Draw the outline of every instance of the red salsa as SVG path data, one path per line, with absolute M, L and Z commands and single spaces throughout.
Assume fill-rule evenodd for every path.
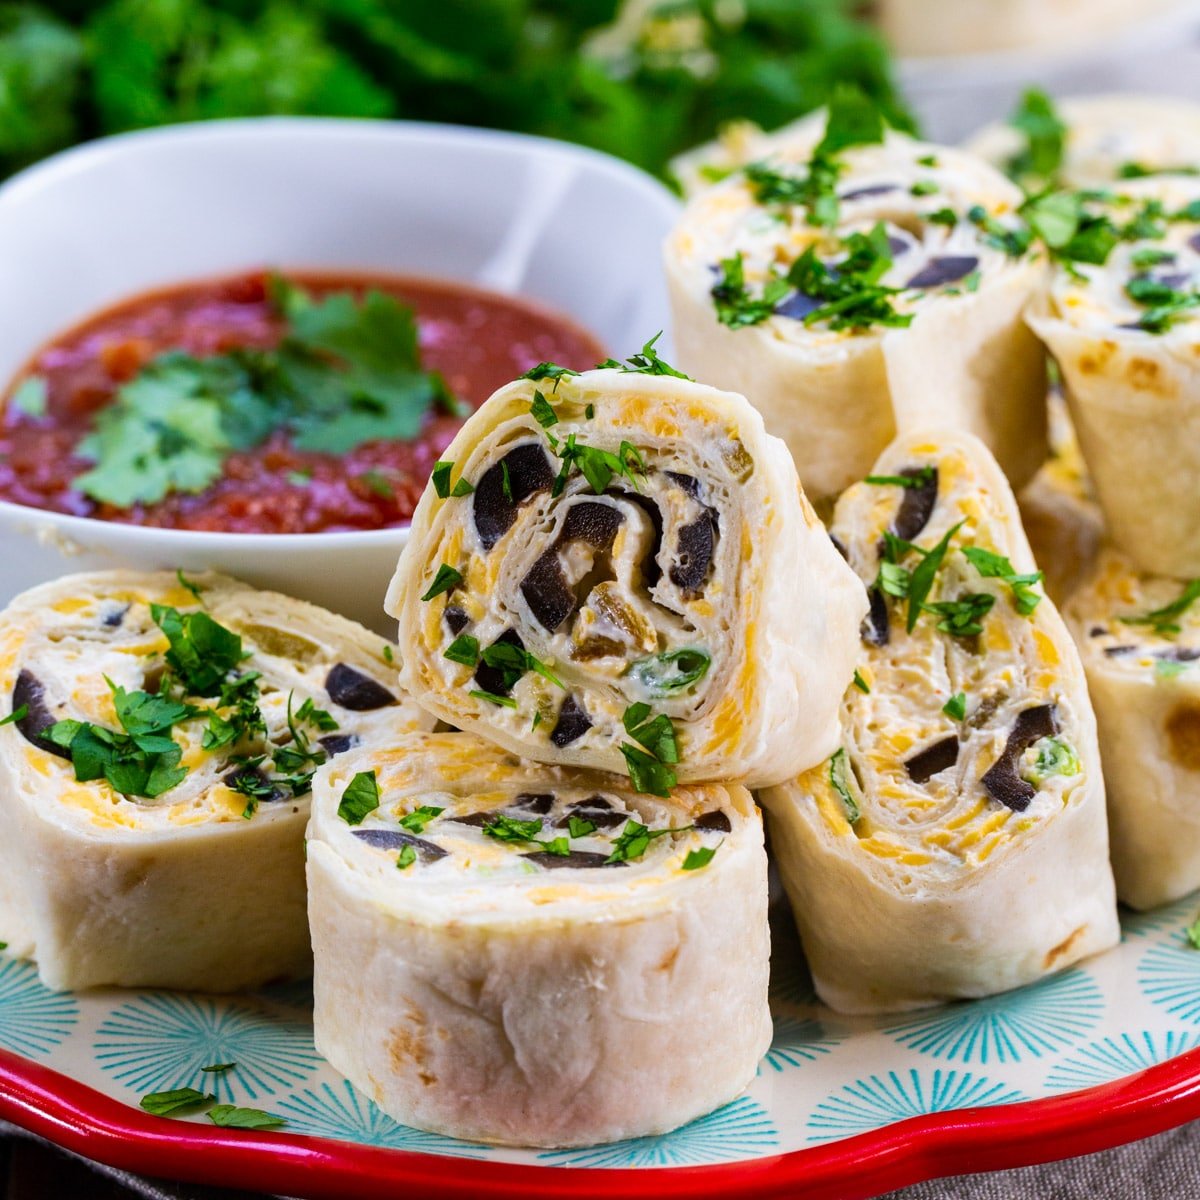
M 360 305 L 372 290 L 415 310 L 421 369 L 441 374 L 450 394 L 425 410 L 415 437 L 366 439 L 341 454 L 297 446 L 291 430 L 276 427 L 254 445 L 223 452 L 219 477 L 197 492 L 172 488 L 159 500 L 119 505 L 84 493 L 74 482 L 94 465 L 95 453 L 79 454 L 79 443 L 93 433 L 98 415 L 118 401 L 118 393 L 164 353 L 180 351 L 194 360 L 278 348 L 290 329 L 263 272 L 157 290 L 118 304 L 59 337 L 38 352 L 10 390 L 0 427 L 0 499 L 38 508 L 107 520 L 182 529 L 234 532 L 287 533 L 377 529 L 407 523 L 435 464 L 461 425 L 464 412 L 481 404 L 493 391 L 544 360 L 583 370 L 605 357 L 597 340 L 568 320 L 528 302 L 450 282 L 353 274 L 287 273 L 287 280 L 316 304 L 342 292 Z M 21 399 L 31 394 L 30 381 L 37 385 L 34 404 Z

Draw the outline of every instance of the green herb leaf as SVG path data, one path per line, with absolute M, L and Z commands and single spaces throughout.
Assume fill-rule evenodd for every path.
M 396 867 L 401 870 L 406 869 L 416 861 L 417 855 L 413 846 L 406 844 L 401 847 L 397 857 Z
M 262 1110 L 219 1103 L 209 1110 L 207 1116 L 214 1124 L 221 1127 L 247 1129 L 253 1130 L 277 1128 L 287 1124 L 286 1119 L 269 1114 Z
M 846 777 L 847 763 L 845 748 L 839 748 L 830 759 L 829 776 L 830 784 L 841 799 L 846 811 L 846 818 L 852 824 L 859 820 L 861 814 L 857 803 L 849 788 Z
M 1185 935 L 1189 945 L 1194 949 L 1200 950 L 1200 916 L 1189 926 L 1185 928 Z
M 29 376 L 20 383 L 12 393 L 9 402 L 9 409 L 34 419 L 39 419 L 47 414 L 48 388 L 45 378 L 38 376 Z
M 869 694 L 871 690 L 865 679 L 862 676 L 859 670 L 855 668 L 853 680 L 853 685 L 859 690 L 865 694 Z
M 401 827 L 415 834 L 422 834 L 428 824 L 445 810 L 441 807 L 422 805 L 402 817 L 399 823 Z
M 1062 737 L 1052 736 L 1041 739 L 1031 748 L 1031 752 L 1036 754 L 1035 762 L 1024 774 L 1028 781 L 1039 787 L 1048 779 L 1055 776 L 1074 776 L 1080 774 L 1083 768 L 1076 751 Z
M 543 428 L 549 428 L 559 423 L 559 418 L 543 393 L 536 389 L 530 407 L 530 412 Z
M 579 372 L 560 365 L 548 362 L 540 362 L 520 377 L 536 382 L 548 379 L 553 380 L 556 388 L 561 378 L 569 376 L 577 376 Z
M 0 720 L 0 726 L 23 721 L 28 715 L 29 709 L 27 704 L 21 704 L 6 716 Z
M 1200 597 L 1200 578 L 1189 581 L 1185 585 L 1179 597 L 1173 602 L 1139 616 L 1124 616 L 1119 618 L 1122 623 L 1130 625 L 1152 625 L 1153 632 L 1159 635 L 1179 634 L 1181 627 L 1177 621 Z
M 355 826 L 360 825 L 367 815 L 379 808 L 380 794 L 375 770 L 358 772 L 346 786 L 338 807 L 338 816 L 348 824 Z
M 149 1094 L 142 1097 L 139 1102 L 140 1107 L 152 1115 L 171 1116 L 198 1111 L 215 1103 L 217 1097 L 202 1093 L 193 1088 L 188 1087 Z
M 671 767 L 662 763 L 652 755 L 628 743 L 623 743 L 620 748 L 625 760 L 629 776 L 635 791 L 659 796 L 665 798 L 670 797 L 671 789 L 677 784 L 677 777 Z
M 1024 136 L 1025 145 L 1007 164 L 1007 172 L 1016 179 L 1033 176 L 1048 181 L 1056 177 L 1061 167 L 1065 147 L 1067 128 L 1059 115 L 1050 96 L 1040 89 L 1029 89 L 1023 94 L 1019 106 L 1009 119 L 1009 124 Z
M 720 261 L 721 278 L 710 290 L 719 322 L 733 330 L 761 323 L 773 315 L 776 306 L 789 291 L 786 279 L 775 276 L 770 277 L 758 297 L 752 296 L 745 284 L 743 257 L 740 252 L 732 257 Z
M 656 344 L 663 335 L 661 330 L 644 344 L 640 353 L 632 355 L 624 362 L 609 358 L 598 365 L 598 369 L 616 369 L 625 373 L 644 374 L 656 376 L 667 376 L 689 380 L 691 377 L 676 369 L 660 357 L 655 348 Z
M 517 701 L 511 697 L 497 694 L 478 689 L 467 692 L 470 697 L 488 702 L 498 706 L 508 707 L 515 710 L 518 706 Z
M 217 695 L 228 674 L 250 655 L 244 649 L 239 635 L 221 625 L 205 612 L 181 613 L 173 607 L 151 604 L 151 617 L 168 639 L 169 649 L 165 656 L 168 665 L 183 684 L 188 694 L 205 697 Z
M 970 593 L 951 600 L 926 604 L 925 609 L 941 617 L 936 627 L 939 631 L 958 637 L 973 637 L 983 632 L 982 618 L 994 607 L 995 597 L 989 593 Z
M 533 842 L 542 831 L 542 821 L 537 818 L 525 820 L 501 814 L 488 821 L 483 827 L 484 834 L 499 841 L 510 842 Z
M 201 1072 L 206 1073 L 223 1073 L 236 1067 L 236 1062 L 223 1063 L 204 1066 L 200 1068 Z
M 960 522 L 948 530 L 936 546 L 924 554 L 920 562 L 912 571 L 908 594 L 908 610 L 906 624 L 907 631 L 911 633 L 915 627 L 921 611 L 932 587 L 937 573 L 943 562 L 951 540 L 965 522 Z
M 700 869 L 709 864 L 717 851 L 723 843 L 723 841 L 715 847 L 702 847 L 697 849 L 689 850 L 682 865 L 682 869 L 689 871 Z
M 953 720 L 960 722 L 965 719 L 966 713 L 967 698 L 965 693 L 957 692 L 943 705 L 942 712 Z
M 984 578 L 1000 578 L 1012 592 L 1015 607 L 1021 616 L 1030 616 L 1043 597 L 1032 588 L 1043 579 L 1042 571 L 1018 575 L 1007 557 L 978 547 L 965 547 L 962 552 Z
M 879 144 L 884 141 L 886 125 L 879 107 L 859 88 L 851 84 L 836 84 L 828 104 L 828 114 L 824 134 L 814 153 L 814 157 L 833 156 L 848 148 L 860 145 Z
M 866 483 L 874 485 L 891 485 L 906 488 L 922 488 L 928 486 L 934 478 L 934 469 L 930 466 L 924 466 L 915 471 L 912 475 L 870 475 L 865 478 Z
M 597 827 L 595 823 L 587 819 L 573 815 L 568 817 L 568 830 L 570 838 L 582 838 L 588 836 L 596 831 Z
M 691 829 L 692 825 L 654 830 L 633 819 L 629 819 L 623 827 L 620 834 L 613 843 L 613 849 L 605 863 L 612 863 L 635 860 L 642 857 L 653 841 L 664 836 L 685 832 Z
M 460 572 L 447 564 L 443 563 L 439 567 L 434 579 L 426 593 L 420 597 L 423 602 L 429 601 L 439 595 L 448 592 L 462 583 L 463 577 Z
M 448 646 L 444 653 L 444 657 L 452 661 L 471 667 L 475 667 L 479 659 L 479 643 L 477 638 L 468 634 L 461 634 Z
M 625 671 L 653 695 L 658 696 L 672 694 L 690 687 L 701 680 L 707 673 L 711 665 L 711 657 L 706 651 L 696 648 L 679 648 L 632 662 Z

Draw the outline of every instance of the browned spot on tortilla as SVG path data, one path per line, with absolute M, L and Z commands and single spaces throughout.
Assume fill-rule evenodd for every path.
M 1159 372 L 1159 364 L 1151 360 L 1135 357 L 1130 362 L 1128 368 L 1128 378 L 1132 386 L 1140 388 L 1151 388 L 1156 384 Z
M 424 1022 L 420 1014 L 410 1009 L 406 1014 L 406 1023 L 395 1027 L 388 1042 L 388 1051 L 393 1070 L 403 1074 L 409 1062 L 418 1067 L 424 1066 L 427 1058 Z
M 1111 341 L 1103 341 L 1091 354 L 1081 354 L 1077 360 L 1077 367 L 1081 374 L 1094 374 L 1100 372 L 1106 367 L 1116 350 L 1116 344 Z
M 1200 771 L 1200 705 L 1194 702 L 1178 705 L 1166 720 L 1166 732 L 1171 755 L 1179 764 L 1189 770 Z
M 424 1071 L 418 1072 L 418 1077 L 424 1086 L 429 1086 L 437 1082 L 437 1077 L 430 1073 Z
M 1074 945 L 1086 932 L 1086 925 L 1076 929 L 1062 942 L 1053 948 L 1044 957 L 1044 968 L 1049 969 L 1069 953 Z
M 670 971 L 679 957 L 680 947 L 677 942 L 664 956 L 657 965 L 656 969 L 660 971 Z

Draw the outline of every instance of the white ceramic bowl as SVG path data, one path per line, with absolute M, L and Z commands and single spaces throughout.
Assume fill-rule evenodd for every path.
M 441 125 L 307 119 L 262 119 L 179 126 L 109 138 L 63 153 L 0 186 L 0 387 L 49 338 L 107 304 L 156 286 L 262 266 L 357 269 L 447 277 L 533 298 L 577 320 L 618 356 L 631 353 L 668 322 L 659 262 L 661 243 L 678 213 L 675 198 L 652 178 L 609 156 L 549 140 Z M 26 588 L 70 571 L 111 567 L 214 569 L 324 605 L 382 631 L 391 631 L 380 605 L 406 531 L 254 535 L 162 530 L 59 515 L 0 501 L 0 604 Z

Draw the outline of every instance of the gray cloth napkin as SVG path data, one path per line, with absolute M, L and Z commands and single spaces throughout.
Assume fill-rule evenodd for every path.
M 1115 1200 L 1200 1200 L 1200 1121 L 1140 1142 L 1087 1157 L 1039 1166 L 930 1182 L 888 1194 L 883 1200 Z M 249 1193 L 144 1179 L 112 1168 L 90 1163 L 97 1172 L 129 1189 L 143 1200 L 258 1200 Z M 0 1135 L 30 1136 L 0 1122 Z

